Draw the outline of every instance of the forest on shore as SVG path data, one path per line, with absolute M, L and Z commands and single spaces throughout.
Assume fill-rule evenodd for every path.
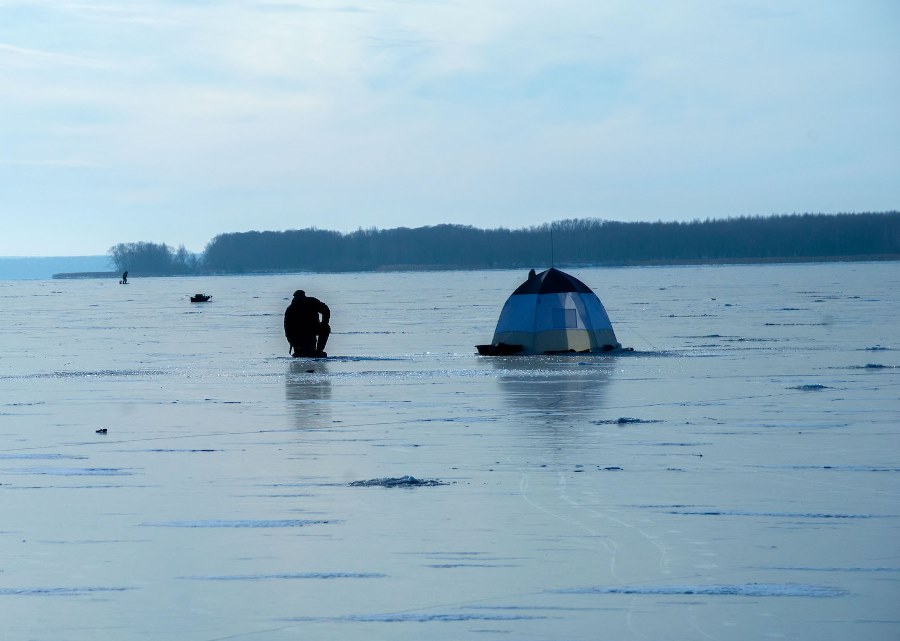
M 348 233 L 311 228 L 282 231 L 255 231 L 219 234 L 210 241 L 202 254 L 151 242 L 121 243 L 109 249 L 110 258 L 119 271 L 129 270 L 131 276 L 300 272 L 336 272 L 415 269 L 422 270 L 542 267 L 546 266 L 625 265 L 842 260 L 879 260 L 900 258 L 900 211 L 878 213 L 777 215 L 685 222 L 620 222 L 592 219 L 570 219 L 522 229 L 486 229 L 448 224 L 416 228 L 362 229 Z

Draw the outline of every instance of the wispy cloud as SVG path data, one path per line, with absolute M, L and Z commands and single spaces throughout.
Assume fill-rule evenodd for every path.
M 113 64 L 106 60 L 76 55 L 72 55 L 36 49 L 21 47 L 0 43 L 0 66 L 24 68 L 49 67 L 74 67 L 94 69 L 108 69 L 115 68 Z

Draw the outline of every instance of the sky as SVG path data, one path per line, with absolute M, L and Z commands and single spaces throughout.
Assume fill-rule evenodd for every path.
M 573 217 L 628 221 L 684 220 L 808 212 L 836 213 L 900 209 L 900 3 L 896 0 L 647 0 L 382 0 L 323 2 L 316 0 L 0 0 L 0 256 L 104 255 L 116 243 L 146 241 L 199 251 L 217 234 L 250 230 L 395 228 L 453 223 L 488 228 L 520 228 Z

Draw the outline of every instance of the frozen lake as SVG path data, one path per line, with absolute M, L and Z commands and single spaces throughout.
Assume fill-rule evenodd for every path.
M 572 641 L 617 640 L 897 639 L 900 634 L 900 263 L 567 269 L 601 296 L 620 342 L 637 350 L 625 355 L 512 358 L 478 357 L 474 345 L 490 341 L 500 309 L 526 271 L 501 271 L 133 279 L 126 287 L 113 280 L 0 282 L 0 615 L 3 641 L 294 639 L 402 640 L 445 639 Z M 283 310 L 298 287 L 330 304 L 333 315 L 328 361 L 291 360 L 281 327 Z M 442 483 L 420 487 L 351 486 L 351 482 L 409 476 Z M 187 301 L 195 291 L 214 295 L 207 305 Z

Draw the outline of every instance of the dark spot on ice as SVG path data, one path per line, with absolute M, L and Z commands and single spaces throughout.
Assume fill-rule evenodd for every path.
M 857 472 L 900 472 L 900 467 L 892 466 L 851 465 L 759 465 L 755 467 L 771 469 L 808 470 L 821 470 L 819 469 Z
M 0 596 L 78 596 L 92 593 L 109 592 L 120 592 L 132 589 L 124 587 L 33 587 L 31 588 L 0 588 Z
M 323 622 L 351 621 L 356 622 L 383 622 L 387 623 L 416 622 L 420 623 L 429 622 L 489 621 L 508 621 L 545 619 L 549 617 L 534 615 L 519 615 L 444 613 L 419 613 L 399 612 L 397 613 L 369 614 L 348 615 L 339 617 L 295 617 L 282 619 L 288 621 Z
M 878 345 L 875 346 L 865 347 L 865 351 L 888 351 L 891 349 L 890 348 Z
M 413 487 L 430 486 L 447 485 L 448 483 L 435 479 L 418 479 L 412 476 L 404 476 L 393 478 L 383 478 L 355 481 L 351 482 L 349 486 L 360 487 Z
M 191 580 L 226 581 L 247 581 L 280 580 L 319 579 L 364 578 L 384 578 L 386 575 L 379 573 L 335 572 L 299 572 L 297 573 L 261 574 L 255 575 L 233 575 L 193 576 L 179 577 L 180 579 Z
M 309 520 L 293 519 L 271 520 L 214 520 L 191 520 L 142 523 L 141 526 L 158 527 L 197 528 L 269 528 L 300 527 L 318 524 L 329 524 L 329 520 Z
M 509 564 L 489 564 L 467 563 L 457 563 L 453 564 L 431 564 L 424 566 L 427 567 L 437 569 L 473 568 L 503 568 L 518 567 L 517 565 Z
M 12 454 L 0 454 L 0 459 L 18 459 L 41 460 L 61 460 L 65 459 L 76 460 L 80 460 L 87 459 L 87 456 L 79 455 L 47 454 L 37 453 L 16 453 Z
M 126 469 L 116 468 L 22 468 L 24 469 L 10 470 L 7 473 L 61 476 L 113 476 L 132 475 L 135 473 Z
M 663 422 L 660 420 L 649 420 L 630 417 L 619 417 L 618 419 L 606 420 L 592 421 L 593 424 L 601 425 L 602 424 L 616 424 L 620 425 L 631 424 L 646 424 Z
M 824 598 L 844 596 L 850 593 L 843 588 L 798 584 L 771 584 L 752 583 L 740 585 L 698 585 L 624 586 L 605 587 L 601 586 L 552 590 L 552 592 L 566 594 L 615 594 L 638 595 L 698 595 L 721 596 L 749 596 L 754 597 L 775 596 L 808 597 Z
M 802 391 L 816 391 L 821 390 L 828 389 L 828 387 L 824 385 L 818 384 L 806 384 L 802 385 L 796 386 L 789 388 L 794 389 Z
M 779 566 L 774 566 L 770 567 L 763 567 L 760 569 L 775 570 L 800 571 L 821 572 L 842 572 L 883 573 L 895 573 L 900 572 L 900 567 L 874 567 L 870 568 L 854 567 L 799 567 L 791 566 L 787 567 Z
M 670 514 L 705 516 L 739 516 L 762 517 L 790 518 L 801 519 L 862 519 L 885 518 L 896 518 L 895 515 L 850 514 L 812 513 L 769 512 L 759 511 L 723 510 L 692 511 L 690 510 L 671 510 Z
M 624 469 L 623 468 L 616 466 L 609 466 L 609 467 L 602 468 L 607 471 L 621 471 Z
M 220 451 L 213 449 L 169 449 L 155 448 L 153 449 L 141 450 L 149 453 L 208 453 Z

